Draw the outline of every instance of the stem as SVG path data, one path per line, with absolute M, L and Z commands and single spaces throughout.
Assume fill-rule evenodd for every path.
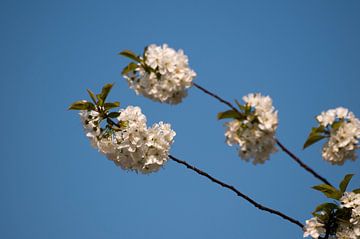
M 213 182 L 217 184 L 234 192 L 237 196 L 241 197 L 250 203 L 257 208 L 261 210 L 266 211 L 272 214 L 274 214 L 302 228 L 305 226 L 297 220 L 294 219 L 276 210 L 269 208 L 258 203 L 249 197 L 238 190 L 233 186 L 227 184 L 211 176 L 207 173 L 191 165 L 186 162 L 176 158 L 174 156 L 170 155 L 169 154 L 169 158 L 178 163 L 184 165 L 189 169 L 207 178 Z
M 298 157 L 289 150 L 277 139 L 276 138 L 276 142 L 279 147 L 287 154 L 296 162 L 307 171 L 312 174 L 312 175 L 326 184 L 332 186 L 330 182 L 326 179 L 317 173 L 307 165 L 301 161 Z
M 317 173 L 307 165 L 301 161 L 299 157 L 298 157 L 284 146 L 278 139 L 275 139 L 278 146 L 295 161 L 303 168 L 317 178 L 326 184 L 332 186 L 331 183 L 319 174 Z M 223 99 L 219 96 L 211 92 L 199 85 L 195 83 L 193 83 L 193 87 L 194 86 L 202 91 L 206 94 L 216 99 L 229 107 L 233 110 L 241 114 L 230 102 Z

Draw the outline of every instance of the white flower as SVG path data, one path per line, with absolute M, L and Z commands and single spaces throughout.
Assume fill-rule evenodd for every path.
M 336 234 L 337 238 L 342 239 L 356 239 L 360 238 L 360 194 L 359 194 L 352 192 L 345 192 L 343 196 L 340 199 L 341 203 L 341 207 L 351 209 L 351 217 L 348 223 L 346 222 L 342 222 L 339 226 Z
M 243 99 L 247 105 L 254 108 L 253 114 L 248 116 L 248 118 L 242 121 L 236 119 L 224 124 L 228 127 L 225 133 L 226 141 L 228 145 L 239 145 L 239 156 L 246 161 L 253 159 L 253 164 L 264 163 L 269 158 L 271 154 L 277 151 L 275 144 L 276 144 L 275 137 L 275 132 L 277 127 L 278 121 L 277 113 L 272 105 L 272 99 L 268 96 L 263 96 L 260 94 L 250 94 L 243 97 Z
M 304 228 L 304 233 L 303 237 L 307 237 L 310 236 L 313 238 L 320 238 L 318 237 L 326 232 L 326 231 L 323 224 L 318 221 L 318 218 L 315 217 L 308 220 L 306 220 L 306 224 Z
M 123 126 L 118 130 L 103 130 L 97 134 L 92 127 L 87 126 L 89 115 L 97 115 L 92 112 L 82 111 L 80 114 L 85 129 L 87 133 L 87 137 L 90 138 L 92 145 L 105 155 L 108 159 L 113 161 L 117 165 L 126 170 L 131 170 L 143 173 L 148 173 L 157 171 L 164 165 L 168 158 L 168 155 L 175 133 L 171 128 L 170 124 L 165 124 L 162 122 L 155 124 L 150 128 L 147 128 L 146 123 L 146 118 L 139 107 L 129 106 L 124 109 L 120 109 L 118 118 L 119 122 L 123 122 Z M 93 118 L 97 120 L 100 118 Z M 97 124 L 99 129 L 101 127 Z
M 360 120 L 356 118 L 354 114 L 347 109 L 342 107 L 338 107 L 340 108 L 330 110 L 326 112 L 322 112 L 321 115 L 317 116 L 319 123 L 325 127 L 332 125 L 336 122 L 341 125 L 338 127 L 330 127 L 330 135 L 329 140 L 325 143 L 323 147 L 322 154 L 323 158 L 333 164 L 341 165 L 347 160 L 356 160 L 356 150 L 358 149 L 358 145 L 360 137 Z
M 187 89 L 192 86 L 192 81 L 196 74 L 188 65 L 188 59 L 181 49 L 176 51 L 165 44 L 161 46 L 153 45 L 148 46 L 145 51 L 145 65 L 153 70 L 151 71 L 144 68 L 142 64 L 138 63 L 138 68 L 124 76 L 127 80 L 131 88 L 134 89 L 137 94 L 140 94 L 153 100 L 165 103 L 176 104 L 180 103 L 187 94 Z

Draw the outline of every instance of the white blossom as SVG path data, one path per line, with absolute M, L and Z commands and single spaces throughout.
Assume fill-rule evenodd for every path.
M 307 237 L 310 236 L 313 238 L 319 238 L 320 235 L 325 234 L 326 231 L 324 227 L 324 224 L 320 222 L 319 221 L 317 217 L 315 217 L 308 220 L 306 220 L 306 224 L 304 228 L 304 232 L 303 237 Z
M 127 80 L 131 88 L 135 90 L 136 94 L 140 94 L 153 100 L 165 103 L 176 104 L 180 103 L 187 94 L 187 89 L 192 86 L 192 81 L 196 74 L 193 70 L 189 68 L 188 62 L 188 58 L 182 50 L 175 51 L 174 49 L 170 48 L 165 44 L 158 46 L 153 44 L 147 47 L 144 54 L 145 58 L 143 63 L 138 63 L 138 67 L 133 71 L 124 76 Z
M 277 151 L 276 147 L 275 134 L 278 122 L 277 112 L 273 107 L 271 98 L 268 96 L 263 96 L 260 94 L 250 94 L 243 97 L 243 99 L 247 105 L 253 107 L 253 114 L 248 115 L 246 119 L 241 121 L 237 119 L 235 119 L 225 124 L 227 128 L 225 134 L 227 145 L 239 145 L 239 156 L 246 161 L 253 159 L 253 164 L 264 163 L 269 158 L 271 154 Z
M 354 114 L 347 109 L 342 107 L 338 107 L 340 108 L 328 110 L 327 112 L 322 112 L 321 115 L 317 116 L 317 120 L 322 126 L 330 128 L 329 133 L 330 131 L 329 139 L 324 145 L 322 151 L 322 157 L 326 160 L 333 164 L 341 165 L 347 160 L 356 160 L 357 156 L 355 151 L 358 149 L 358 145 L 360 137 L 360 120 L 356 118 Z M 338 127 L 332 127 L 335 123 L 340 124 Z
M 162 122 L 155 124 L 150 128 L 147 128 L 146 123 L 146 118 L 139 107 L 129 106 L 128 107 L 119 111 L 118 121 L 124 123 L 119 129 L 115 130 L 107 129 L 98 134 L 91 132 L 91 127 L 86 126 L 84 120 L 90 112 L 82 111 L 81 114 L 82 121 L 93 146 L 97 148 L 102 153 L 110 160 L 111 160 L 117 165 L 126 170 L 131 170 L 143 173 L 148 173 L 157 171 L 166 163 L 171 144 L 172 144 L 175 133 L 171 128 L 170 124 L 165 124 Z

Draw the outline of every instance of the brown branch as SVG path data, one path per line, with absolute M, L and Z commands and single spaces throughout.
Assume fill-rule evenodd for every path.
M 330 182 L 320 175 L 314 171 L 314 170 L 304 163 L 294 154 L 289 150 L 277 139 L 276 138 L 276 142 L 279 147 L 287 154 L 296 162 L 307 171 L 313 175 L 315 177 L 326 184 L 332 186 Z
M 302 167 L 307 171 L 320 180 L 326 184 L 331 185 L 328 180 L 321 176 L 312 169 L 307 165 L 301 161 L 299 157 L 298 157 L 284 146 L 284 145 L 280 143 L 280 141 L 276 139 L 276 141 L 279 147 L 295 161 Z M 211 92 L 199 85 L 195 83 L 193 83 L 194 86 L 202 91 L 206 94 L 216 99 L 222 103 L 226 105 L 232 109 L 237 112 L 241 115 L 241 114 L 230 102 L 225 100 L 219 96 Z
M 276 210 L 269 208 L 258 203 L 249 197 L 238 190 L 233 186 L 227 184 L 211 176 L 207 173 L 193 166 L 182 160 L 178 159 L 171 155 L 169 155 L 169 158 L 178 163 L 184 165 L 189 169 L 207 178 L 213 182 L 217 184 L 234 192 L 237 196 L 241 197 L 250 203 L 257 208 L 261 210 L 266 211 L 272 214 L 274 214 L 294 224 L 295 224 L 301 228 L 305 227 L 302 223 L 297 220 L 290 217 Z

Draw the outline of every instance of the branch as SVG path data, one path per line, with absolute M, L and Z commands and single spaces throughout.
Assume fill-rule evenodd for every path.
M 301 161 L 299 157 L 298 157 L 284 146 L 277 138 L 276 141 L 279 147 L 294 160 L 303 168 L 317 178 L 326 184 L 332 186 L 330 182 L 323 177 L 321 176 L 312 169 L 307 165 Z M 226 105 L 232 109 L 240 114 L 241 114 L 230 102 L 223 99 L 219 96 L 211 92 L 199 85 L 195 83 L 193 83 L 194 86 L 202 91 L 206 94 L 216 99 L 222 103 Z
M 326 179 L 314 171 L 314 170 L 304 163 L 294 154 L 289 150 L 277 139 L 276 138 L 276 142 L 279 147 L 287 154 L 296 162 L 307 171 L 312 174 L 312 175 L 326 184 L 332 186 L 330 182 Z
M 191 165 L 186 162 L 176 158 L 174 156 L 170 155 L 169 154 L 169 158 L 178 163 L 184 165 L 189 169 L 207 178 L 213 182 L 217 184 L 234 192 L 237 196 L 241 197 L 250 203 L 257 208 L 261 210 L 266 211 L 272 214 L 274 214 L 281 217 L 286 220 L 294 224 L 295 224 L 301 228 L 305 227 L 304 226 L 303 224 L 296 220 L 276 210 L 269 208 L 258 203 L 249 197 L 238 190 L 233 186 L 227 184 L 211 176 L 205 172 Z

